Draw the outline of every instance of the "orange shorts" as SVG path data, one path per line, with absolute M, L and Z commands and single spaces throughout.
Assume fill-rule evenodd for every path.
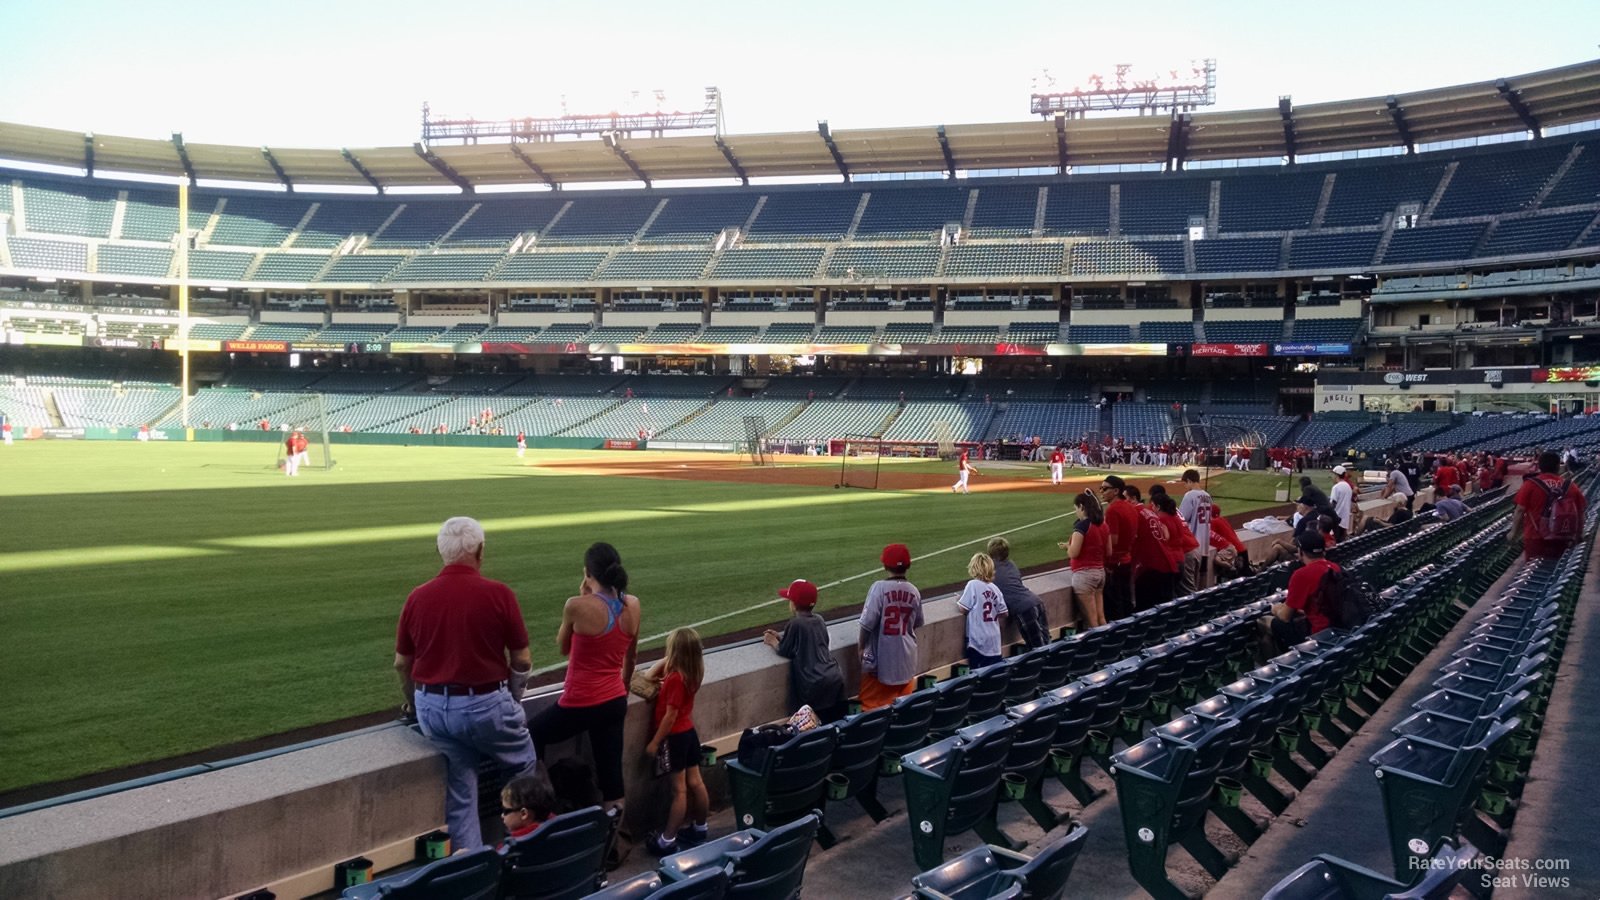
M 886 684 L 878 680 L 874 673 L 863 673 L 860 686 L 859 697 L 863 711 L 867 711 L 888 706 L 899 697 L 911 694 L 915 688 L 915 681 L 897 685 Z

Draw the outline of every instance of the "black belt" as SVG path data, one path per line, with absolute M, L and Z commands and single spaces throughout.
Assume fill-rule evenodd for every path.
M 450 684 L 422 684 L 417 687 L 425 693 L 452 695 L 479 695 L 493 693 L 505 687 L 504 681 L 474 685 Z

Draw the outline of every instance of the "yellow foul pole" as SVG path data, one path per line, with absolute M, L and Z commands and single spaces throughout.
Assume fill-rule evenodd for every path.
M 189 335 L 190 331 L 189 313 L 188 222 L 188 182 L 180 182 L 178 209 L 179 231 L 177 270 L 178 274 L 178 300 L 181 372 L 181 423 L 187 433 L 189 427 L 190 379 Z

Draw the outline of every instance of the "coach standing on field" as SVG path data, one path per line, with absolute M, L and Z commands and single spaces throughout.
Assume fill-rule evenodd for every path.
M 485 539 L 481 524 L 468 517 L 447 519 L 438 533 L 437 546 L 445 566 L 435 578 L 415 589 L 407 599 L 399 620 L 395 660 L 407 711 L 414 709 L 422 730 L 447 759 L 446 826 L 455 849 L 483 847 L 478 816 L 477 764 L 487 756 L 511 771 L 511 777 L 533 770 L 537 760 L 519 697 L 531 672 L 529 641 L 518 601 L 509 587 L 480 575 Z

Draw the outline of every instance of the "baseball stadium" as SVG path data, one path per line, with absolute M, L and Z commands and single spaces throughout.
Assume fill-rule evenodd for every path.
M 0 98 L 0 652 L 13 687 L 0 718 L 0 898 L 1168 898 L 1595 897 L 1600 867 L 1587 827 L 1600 735 L 1579 710 L 1600 702 L 1594 496 L 1600 451 L 1600 61 L 1541 51 L 1517 73 L 1486 53 L 1468 78 L 1266 106 L 1229 101 L 1227 60 L 1204 58 L 1147 76 L 1127 65 L 1072 86 L 1036 79 L 1027 114 L 991 97 L 979 119 L 917 125 L 881 107 L 882 125 L 730 129 L 752 89 L 738 68 L 684 102 L 495 119 L 424 114 L 415 139 L 360 146 L 359 110 L 296 144 L 194 140 L 81 130 Z

